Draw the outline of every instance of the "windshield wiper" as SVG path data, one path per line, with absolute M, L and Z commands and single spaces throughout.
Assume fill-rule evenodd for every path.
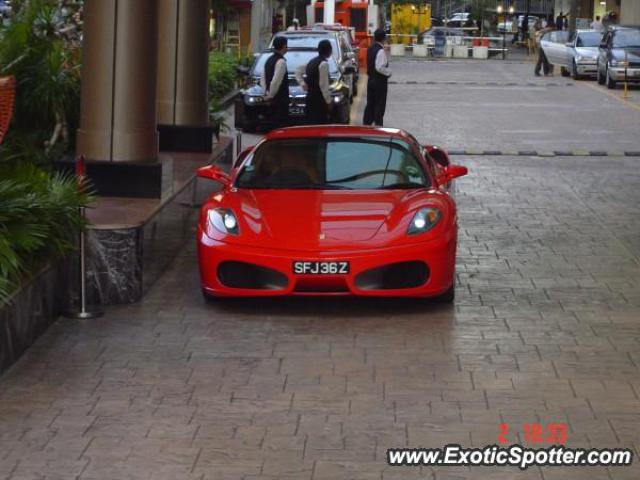
M 381 186 L 379 189 L 387 190 L 388 189 L 410 189 L 425 188 L 425 185 L 413 182 L 408 182 L 410 183 L 395 183 Z
M 352 190 L 352 188 L 340 185 L 324 184 L 303 183 L 297 184 L 266 183 L 260 183 L 262 184 L 248 185 L 242 185 L 242 188 L 255 189 L 284 189 L 317 190 Z

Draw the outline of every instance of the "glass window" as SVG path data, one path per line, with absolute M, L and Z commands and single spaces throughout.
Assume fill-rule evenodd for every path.
M 613 48 L 640 48 L 640 30 L 632 29 L 626 30 L 618 30 L 615 34 L 613 40 Z
M 295 74 L 296 69 L 301 65 L 306 65 L 307 63 L 318 55 L 316 51 L 310 50 L 289 50 L 285 55 L 288 73 L 291 75 Z M 267 60 L 273 53 L 262 53 L 256 60 L 252 69 L 252 76 L 261 76 Z M 328 62 L 329 66 L 329 73 L 333 76 L 338 74 L 338 67 L 334 58 L 329 58 Z
M 598 47 L 600 44 L 602 38 L 602 34 L 598 32 L 585 32 L 579 34 L 577 39 L 576 46 L 579 47 Z
M 257 148 L 253 156 L 239 174 L 236 184 L 239 188 L 304 189 L 355 189 L 359 190 L 380 189 L 422 188 L 430 185 L 421 165 L 404 142 L 377 138 L 372 140 L 349 138 L 331 139 L 313 138 L 275 140 L 266 142 Z

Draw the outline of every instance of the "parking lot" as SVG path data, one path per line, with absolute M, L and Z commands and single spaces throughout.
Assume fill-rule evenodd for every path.
M 640 478 L 640 323 L 640 135 L 640 91 L 633 87 L 627 100 L 597 84 L 560 77 L 534 77 L 531 61 L 425 61 L 395 58 L 385 125 L 407 129 L 421 141 L 455 151 L 452 161 L 468 166 L 470 174 L 456 182 L 460 232 L 457 267 L 457 299 L 452 307 L 419 300 L 325 299 L 302 298 L 205 303 L 200 293 L 194 242 L 189 244 L 141 304 L 111 308 L 103 318 L 85 322 L 60 319 L 0 381 L 0 480 L 95 480 L 114 479 L 219 480 L 333 479 L 630 480 Z M 537 467 L 524 471 L 507 467 L 388 467 L 385 452 L 392 447 L 440 447 L 452 443 L 480 447 L 497 443 L 503 423 L 508 426 L 507 443 L 525 443 L 524 425 L 559 423 L 568 425 L 568 447 L 632 448 L 636 462 L 632 467 Z M 360 120 L 365 100 L 359 96 L 351 118 Z M 260 137 L 244 135 L 245 146 Z

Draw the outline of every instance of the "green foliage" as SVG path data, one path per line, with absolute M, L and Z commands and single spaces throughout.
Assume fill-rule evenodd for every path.
M 47 171 L 29 164 L 23 164 L 18 166 L 0 167 L 0 304 L 7 301 L 10 295 L 17 287 L 21 279 L 40 266 L 48 259 L 64 253 L 73 248 L 73 233 L 79 231 L 83 226 L 83 221 L 78 212 L 78 207 L 89 203 L 92 197 L 87 193 L 80 192 L 73 177 L 60 174 L 51 174 Z
M 212 52 L 209 57 L 209 90 L 210 96 L 214 101 L 218 101 L 226 95 L 233 91 L 235 87 L 237 76 L 236 66 L 239 65 L 239 58 L 236 56 L 219 52 Z
M 7 156 L 24 161 L 40 160 L 49 157 L 49 141 L 65 136 L 68 126 L 76 126 L 79 116 L 80 76 L 80 51 L 70 46 L 60 31 L 63 26 L 58 7 L 42 0 L 32 0 L 18 11 L 10 23 L 0 27 L 0 75 L 14 75 L 16 79 L 16 101 L 12 123 L 3 147 L 5 160 Z M 33 150 L 41 150 L 35 156 Z

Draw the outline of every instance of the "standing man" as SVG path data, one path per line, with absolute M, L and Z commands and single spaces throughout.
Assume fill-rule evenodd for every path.
M 545 76 L 553 74 L 553 65 L 550 64 L 541 46 L 541 40 L 544 35 L 549 32 L 555 30 L 555 25 L 551 22 L 547 27 L 536 32 L 535 40 L 538 51 L 538 59 L 534 71 L 535 76 L 540 76 L 540 71 L 542 68 Z
M 384 30 L 378 28 L 374 33 L 374 37 L 375 43 L 368 49 L 367 56 L 367 72 L 368 76 L 367 93 L 367 103 L 364 112 L 363 124 L 367 125 L 373 125 L 382 126 L 385 111 L 388 88 L 388 79 L 392 73 L 389 68 L 387 56 L 385 52 L 383 43 L 386 37 Z
M 325 39 L 320 41 L 318 45 L 318 56 L 314 58 L 305 66 L 300 66 L 296 71 L 296 78 L 298 82 L 306 92 L 306 120 L 307 124 L 318 125 L 330 123 L 329 115 L 333 105 L 330 90 L 330 81 L 328 60 L 332 54 L 332 47 L 330 41 Z M 303 73 L 306 74 L 306 81 L 304 80 Z
M 293 18 L 292 23 L 287 29 L 287 31 L 296 31 L 300 29 L 299 26 L 299 21 L 297 18 Z
M 604 30 L 604 26 L 601 20 L 601 16 L 596 16 L 595 20 L 591 23 L 590 28 L 598 32 L 603 32 Z
M 559 15 L 556 17 L 555 24 L 556 29 L 559 31 L 563 30 L 564 24 L 564 16 L 562 11 L 560 11 Z
M 287 51 L 287 38 L 283 36 L 277 36 L 273 42 L 274 53 L 266 62 L 260 82 L 262 87 L 265 92 L 265 99 L 270 102 L 270 127 L 273 129 L 287 126 L 289 122 L 289 90 L 287 78 L 287 67 L 286 60 L 284 56 Z

